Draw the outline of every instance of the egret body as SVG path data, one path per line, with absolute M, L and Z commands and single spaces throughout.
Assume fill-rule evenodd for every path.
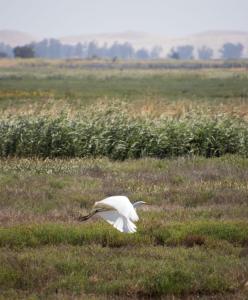
M 121 232 L 132 233 L 136 232 L 137 227 L 134 222 L 138 222 L 139 218 L 135 209 L 146 203 L 143 201 L 135 202 L 133 205 L 130 201 L 126 196 L 112 196 L 96 202 L 95 203 L 92 210 L 89 215 L 79 217 L 79 221 L 83 221 L 87 220 L 94 215 L 98 215 L 101 217 L 114 227 Z

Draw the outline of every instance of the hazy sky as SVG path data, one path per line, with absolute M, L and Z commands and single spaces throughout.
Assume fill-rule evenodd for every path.
M 248 0 L 86 0 L 0 0 L 0 29 L 13 29 L 27 32 L 40 37 L 55 37 L 88 33 L 117 32 L 130 30 L 148 32 L 168 36 L 181 36 L 208 30 L 237 30 L 248 31 Z

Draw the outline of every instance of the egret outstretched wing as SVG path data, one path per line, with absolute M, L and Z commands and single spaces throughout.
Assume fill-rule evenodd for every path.
M 125 196 L 113 196 L 102 200 L 95 203 L 95 207 L 98 208 L 104 207 L 104 205 L 107 205 L 105 206 L 114 209 L 112 210 L 117 210 L 119 213 L 120 214 L 134 222 L 138 221 L 140 219 L 139 218 L 132 204 L 129 199 Z

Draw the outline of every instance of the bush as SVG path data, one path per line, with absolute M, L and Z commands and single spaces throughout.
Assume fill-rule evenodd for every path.
M 20 46 L 16 47 L 13 49 L 14 55 L 15 57 L 26 58 L 31 58 L 35 57 L 35 53 L 33 47 L 28 45 L 24 46 Z

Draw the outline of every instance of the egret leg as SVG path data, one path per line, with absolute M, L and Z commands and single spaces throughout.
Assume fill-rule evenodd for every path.
M 84 216 L 80 216 L 78 219 L 78 221 L 85 221 L 87 220 L 99 212 L 106 211 L 108 210 L 105 208 L 99 208 L 97 209 L 92 210 L 89 214 Z
M 93 211 L 87 215 L 83 216 L 80 216 L 78 219 L 78 221 L 86 221 L 87 220 L 97 213 L 97 211 L 95 210 Z

